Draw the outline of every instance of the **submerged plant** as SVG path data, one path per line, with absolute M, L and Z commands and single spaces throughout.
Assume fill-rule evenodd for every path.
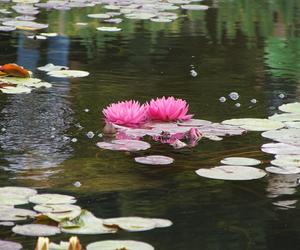
M 146 121 L 147 118 L 146 113 L 146 107 L 145 105 L 141 105 L 138 101 L 130 100 L 111 104 L 102 111 L 105 117 L 106 124 L 107 123 L 111 123 L 119 125 L 121 125 L 129 127 L 136 127 L 142 124 Z
M 147 115 L 149 119 L 159 121 L 183 121 L 191 119 L 194 115 L 189 115 L 188 112 L 189 107 L 186 101 L 181 99 L 177 99 L 172 96 L 170 97 L 165 97 L 154 99 L 151 100 L 147 105 Z

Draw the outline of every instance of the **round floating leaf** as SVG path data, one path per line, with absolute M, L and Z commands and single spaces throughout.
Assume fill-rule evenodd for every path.
M 110 143 L 106 142 L 98 142 L 97 145 L 100 148 L 112 150 L 130 151 L 134 151 L 145 150 L 151 147 L 149 143 L 143 141 L 135 140 L 112 140 Z
M 128 231 L 136 232 L 139 231 L 145 231 L 154 229 L 156 226 L 156 222 L 151 219 L 138 217 L 121 217 L 117 218 L 104 219 L 102 224 L 109 226 L 117 226 L 122 229 Z
M 16 27 L 8 26 L 1 26 L 0 24 L 0 31 L 4 32 L 8 32 L 16 30 Z
M 187 121 L 180 122 L 176 123 L 180 126 L 184 126 L 193 127 L 204 126 L 212 124 L 212 122 L 206 120 L 196 119 L 191 119 Z
M 125 15 L 126 18 L 131 19 L 136 19 L 145 20 L 153 18 L 157 15 L 156 14 L 145 12 L 146 13 L 138 12 L 133 12 L 135 13 L 130 13 Z
M 81 214 L 81 210 L 76 209 L 66 212 L 59 212 L 53 213 L 55 212 L 48 213 L 44 213 L 45 217 L 46 216 L 52 220 L 57 221 L 55 222 L 60 222 L 60 221 L 68 219 L 68 220 L 72 220 L 79 216 Z
M 25 209 L 13 208 L 0 208 L 0 221 L 16 221 L 25 220 L 29 218 L 30 217 L 32 218 L 37 214 L 33 211 Z
M 272 167 L 267 167 L 265 170 L 271 173 L 277 174 L 281 174 L 285 175 L 290 174 L 296 174 L 300 173 L 300 168 L 294 167 L 276 167 L 270 166 Z
M 89 75 L 89 72 L 85 71 L 75 70 L 56 70 L 52 71 L 49 71 L 47 74 L 53 77 L 62 78 L 72 78 L 81 77 L 85 77 Z
M 279 105 L 279 110 L 283 111 L 284 112 L 293 113 L 300 114 L 300 102 L 296 102 L 294 103 L 284 104 L 280 106 Z
M 10 87 L 12 86 L 8 86 L 6 87 L 0 88 L 0 91 L 6 94 L 27 94 L 31 92 L 31 89 L 27 87 L 22 86 Z
M 289 144 L 281 143 L 268 143 L 263 145 L 262 144 L 261 150 L 266 153 L 274 154 L 287 155 L 300 155 L 300 146 L 297 146 Z
M 0 226 L 6 226 L 11 227 L 15 225 L 15 223 L 10 221 L 3 221 L 5 222 L 0 222 Z
M 26 204 L 28 203 L 28 198 L 21 195 L 14 195 L 2 193 L 0 193 L 0 205 L 12 205 L 10 206 Z
M 1 187 L 0 190 L 0 194 L 4 194 L 14 196 L 22 196 L 26 198 L 28 198 L 37 194 L 37 191 L 34 189 L 23 187 L 5 186 L 7 187 Z
M 282 114 L 275 114 L 272 116 L 268 117 L 268 119 L 277 121 L 286 122 L 300 121 L 300 114 L 294 113 L 286 113 Z
M 23 249 L 22 245 L 16 242 L 8 241 L 6 241 L 0 240 L 0 249 L 5 250 L 19 250 Z
M 34 30 L 43 29 L 48 27 L 48 24 L 43 24 L 31 21 L 26 21 L 10 20 L 11 21 L 6 21 L 2 23 L 5 26 L 10 26 L 15 27 L 19 29 L 23 29 Z
M 153 22 L 164 23 L 172 22 L 173 20 L 168 18 L 162 17 L 158 17 L 157 18 L 153 18 L 149 19 Z
M 267 131 L 263 133 L 262 134 L 263 137 L 267 138 L 280 142 L 289 144 L 298 145 L 300 146 L 300 129 L 296 129 L 290 128 L 289 129 L 273 130 Z
M 121 28 L 115 27 L 99 27 L 96 29 L 100 31 L 111 32 L 116 32 L 121 31 Z
M 271 164 L 280 167 L 299 167 L 300 169 L 300 155 L 276 155 L 275 157 L 276 159 L 271 161 Z
M 55 37 L 59 35 L 56 33 L 40 33 L 40 35 L 48 37 Z
M 28 78 L 12 77 L 3 77 L 5 78 L 0 78 L 1 81 L 6 83 L 20 85 L 32 84 L 36 84 L 40 82 L 41 82 L 41 80 L 37 78 Z
M 298 122 L 285 122 L 285 125 L 290 128 L 293 128 L 300 129 L 300 121 L 296 121 Z M 299 116 L 300 118 L 300 115 Z
M 136 157 L 135 160 L 138 163 L 150 165 L 165 165 L 172 164 L 174 161 L 174 159 L 172 158 L 160 155 L 150 155 L 152 156 L 140 157 Z
M 253 118 L 242 118 L 240 119 L 231 119 L 223 121 L 222 124 L 224 124 L 238 126 L 247 130 L 254 131 L 265 131 L 279 129 L 284 127 L 284 125 L 282 122 L 265 119 Z
M 183 9 L 190 10 L 206 10 L 210 7 L 209 6 L 203 5 L 189 4 L 185 4 L 187 5 L 181 5 L 182 10 Z
M 88 14 L 87 16 L 91 18 L 106 19 L 112 17 L 108 14 L 100 13 L 98 14 Z
M 87 250 L 100 250 L 98 249 L 109 250 L 123 249 L 133 250 L 154 250 L 154 247 L 146 243 L 137 241 L 123 240 L 107 240 L 105 241 L 101 241 L 92 243 L 87 246 Z
M 29 200 L 31 203 L 40 204 L 71 204 L 76 203 L 76 199 L 72 196 L 57 194 L 39 194 L 29 198 Z
M 12 231 L 17 234 L 28 236 L 50 236 L 55 235 L 60 233 L 60 229 L 57 227 L 39 224 L 27 224 L 25 225 L 16 225 L 16 226 L 12 228 Z
M 208 169 L 200 169 L 196 171 L 197 174 L 203 177 L 215 179 L 226 180 L 250 180 L 263 178 L 266 174 L 266 172 L 260 169 L 255 168 L 251 167 L 241 166 L 232 166 L 226 165 L 228 166 L 220 166 Z
M 256 159 L 243 157 L 228 157 L 221 160 L 222 165 L 223 164 L 228 165 L 248 166 L 251 166 L 258 165 L 262 162 Z
M 156 229 L 157 228 L 162 228 L 169 227 L 173 225 L 173 222 L 167 219 L 155 218 L 150 219 L 153 221 L 154 221 Z
M 63 232 L 73 234 L 101 234 L 114 233 L 118 230 L 115 228 L 109 228 L 104 226 L 103 224 L 103 220 L 94 216 L 92 213 L 84 210 L 79 217 L 78 217 L 73 220 L 67 221 L 69 220 L 63 221 L 59 224 L 59 225 L 62 231 Z
M 81 210 L 80 206 L 68 204 L 54 205 L 48 205 L 44 204 L 42 205 L 35 205 L 33 209 L 38 212 L 43 213 L 62 213 L 69 212 L 75 210 Z
M 38 70 L 43 71 L 49 72 L 50 71 L 65 70 L 69 69 L 67 68 L 69 67 L 63 66 L 55 65 L 51 63 L 47 64 L 45 66 L 39 67 L 38 66 Z

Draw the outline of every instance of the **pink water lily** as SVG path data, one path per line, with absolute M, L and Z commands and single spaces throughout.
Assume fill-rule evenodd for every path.
M 188 109 L 189 107 L 186 101 L 181 99 L 177 99 L 173 97 L 161 97 L 163 98 L 152 99 L 149 104 L 148 102 L 147 105 L 147 115 L 149 119 L 159 121 L 183 121 L 191 119 L 193 115 L 188 114 Z
M 146 113 L 146 107 L 145 105 L 141 105 L 138 101 L 130 100 L 111 104 L 102 111 L 105 117 L 106 124 L 107 123 L 111 123 L 119 125 L 121 125 L 129 127 L 137 127 L 144 123 L 145 122 L 147 118 Z

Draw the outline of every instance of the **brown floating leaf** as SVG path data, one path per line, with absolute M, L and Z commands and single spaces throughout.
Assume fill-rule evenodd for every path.
M 0 66 L 0 70 L 8 75 L 13 76 L 27 78 L 25 77 L 30 77 L 30 71 L 29 71 L 18 65 L 13 63 L 9 63 L 11 64 L 7 64 Z

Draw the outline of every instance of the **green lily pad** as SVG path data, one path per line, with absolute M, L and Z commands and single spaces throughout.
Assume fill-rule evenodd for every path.
M 60 233 L 60 229 L 58 227 L 45 225 L 39 224 L 28 224 L 24 225 L 16 225 L 16 226 L 12 228 L 12 231 L 17 234 L 28 236 L 50 236 L 55 235 Z
M 65 70 L 69 68 L 65 66 L 63 66 L 55 65 L 51 63 L 48 63 L 50 64 L 46 64 L 45 66 L 38 67 L 38 70 L 47 72 L 61 70 Z
M 145 231 L 154 229 L 156 226 L 156 222 L 151 219 L 139 217 L 117 217 L 119 218 L 115 218 L 105 219 L 103 221 L 104 225 L 111 226 L 115 226 L 115 225 L 124 230 L 134 232 L 141 231 Z
M 155 227 L 158 228 L 162 228 L 169 227 L 173 225 L 173 222 L 167 219 L 155 218 L 150 219 L 155 223 Z
M 49 71 L 47 74 L 53 77 L 62 78 L 70 78 L 85 77 L 89 75 L 89 72 L 85 71 L 75 70 L 55 70 L 53 71 Z
M 81 210 L 76 209 L 68 212 L 59 212 L 53 213 L 55 212 L 50 213 L 46 213 L 42 214 L 55 221 L 57 222 L 60 222 L 67 219 L 68 220 L 72 220 L 81 215 Z
M 292 128 L 300 129 L 300 121 L 295 121 L 297 122 L 294 121 L 292 122 L 286 122 L 284 123 L 287 127 Z
M 262 162 L 256 159 L 243 157 L 228 157 L 221 160 L 221 162 L 222 164 L 229 165 L 249 166 L 259 165 Z
M 40 204 L 52 204 L 50 205 L 59 204 L 71 204 L 76 203 L 76 199 L 72 196 L 57 194 L 39 194 L 29 198 L 29 200 L 31 203 Z
M 59 226 L 63 232 L 71 234 L 101 234 L 114 233 L 118 230 L 115 228 L 109 228 L 104 226 L 103 224 L 103 220 L 94 216 L 91 212 L 84 210 L 83 211 L 80 216 L 72 220 L 64 220 L 60 222 Z
M 196 173 L 200 176 L 207 178 L 225 180 L 251 180 L 263 178 L 266 174 L 266 172 L 260 169 L 251 167 L 243 166 L 231 166 L 227 165 L 225 166 L 220 166 L 212 168 L 208 168 L 208 169 L 204 168 L 197 170 Z
M 35 212 L 30 210 L 17 208 L 0 208 L 0 221 L 16 221 L 25 220 L 29 218 L 34 218 L 36 214 Z
M 284 112 L 291 113 L 300 114 L 300 102 L 294 102 L 296 103 L 292 103 L 284 104 L 280 106 L 279 105 L 279 110 L 283 111 Z
M 70 212 L 74 210 L 81 210 L 81 208 L 80 207 L 76 205 L 66 204 L 52 205 L 48 204 L 44 204 L 42 205 L 35 205 L 33 209 L 38 212 L 43 213 L 61 213 Z
M 26 198 L 28 198 L 37 194 L 37 191 L 34 189 L 29 188 L 25 187 L 17 187 L 11 186 L 7 186 L 5 187 L 1 187 L 0 190 L 0 194 L 5 194 L 13 196 L 22 196 Z
M 267 167 L 265 170 L 268 172 L 275 174 L 281 174 L 285 175 L 294 174 L 299 174 L 300 172 L 300 168 L 294 167 L 276 167 L 270 166 L 272 167 Z
M 300 169 L 300 155 L 276 155 L 275 157 L 276 159 L 271 161 L 271 164 L 280 167 L 299 167 Z
M 121 31 L 121 28 L 115 27 L 99 27 L 96 29 L 100 31 L 111 32 L 116 32 Z
M 168 165 L 173 163 L 174 161 L 174 159 L 170 157 L 159 155 L 152 155 L 148 156 L 142 157 L 137 157 L 134 159 L 137 163 L 149 165 Z
M 300 129 L 299 129 L 287 128 L 289 129 L 273 130 L 267 131 L 262 133 L 262 136 L 266 138 L 274 140 L 279 142 L 296 145 L 300 146 Z
M 22 245 L 16 242 L 8 241 L 6 241 L 0 240 L 0 249 L 5 250 L 19 250 L 23 249 Z
M 222 124 L 232 125 L 234 126 L 238 126 L 247 130 L 252 131 L 265 131 L 279 129 L 284 127 L 284 125 L 282 122 L 265 119 L 253 118 L 243 118 L 239 119 L 231 119 L 223 121 Z
M 14 195 L 2 193 L 0 193 L 0 205 L 12 205 L 10 206 L 26 204 L 28 203 L 28 198 L 25 197 L 21 195 Z
M 26 94 L 31 93 L 31 89 L 27 87 L 21 86 L 11 87 L 13 86 L 8 86 L 6 87 L 0 88 L 0 91 L 6 94 Z
M 296 113 L 284 113 L 282 114 L 275 114 L 272 116 L 268 117 L 268 119 L 278 121 L 285 122 L 289 122 L 300 121 L 300 114 Z
M 107 240 L 105 241 L 101 241 L 92 243 L 87 246 L 87 250 L 100 250 L 98 249 L 105 250 L 154 250 L 154 247 L 147 243 L 137 241 L 123 240 Z

